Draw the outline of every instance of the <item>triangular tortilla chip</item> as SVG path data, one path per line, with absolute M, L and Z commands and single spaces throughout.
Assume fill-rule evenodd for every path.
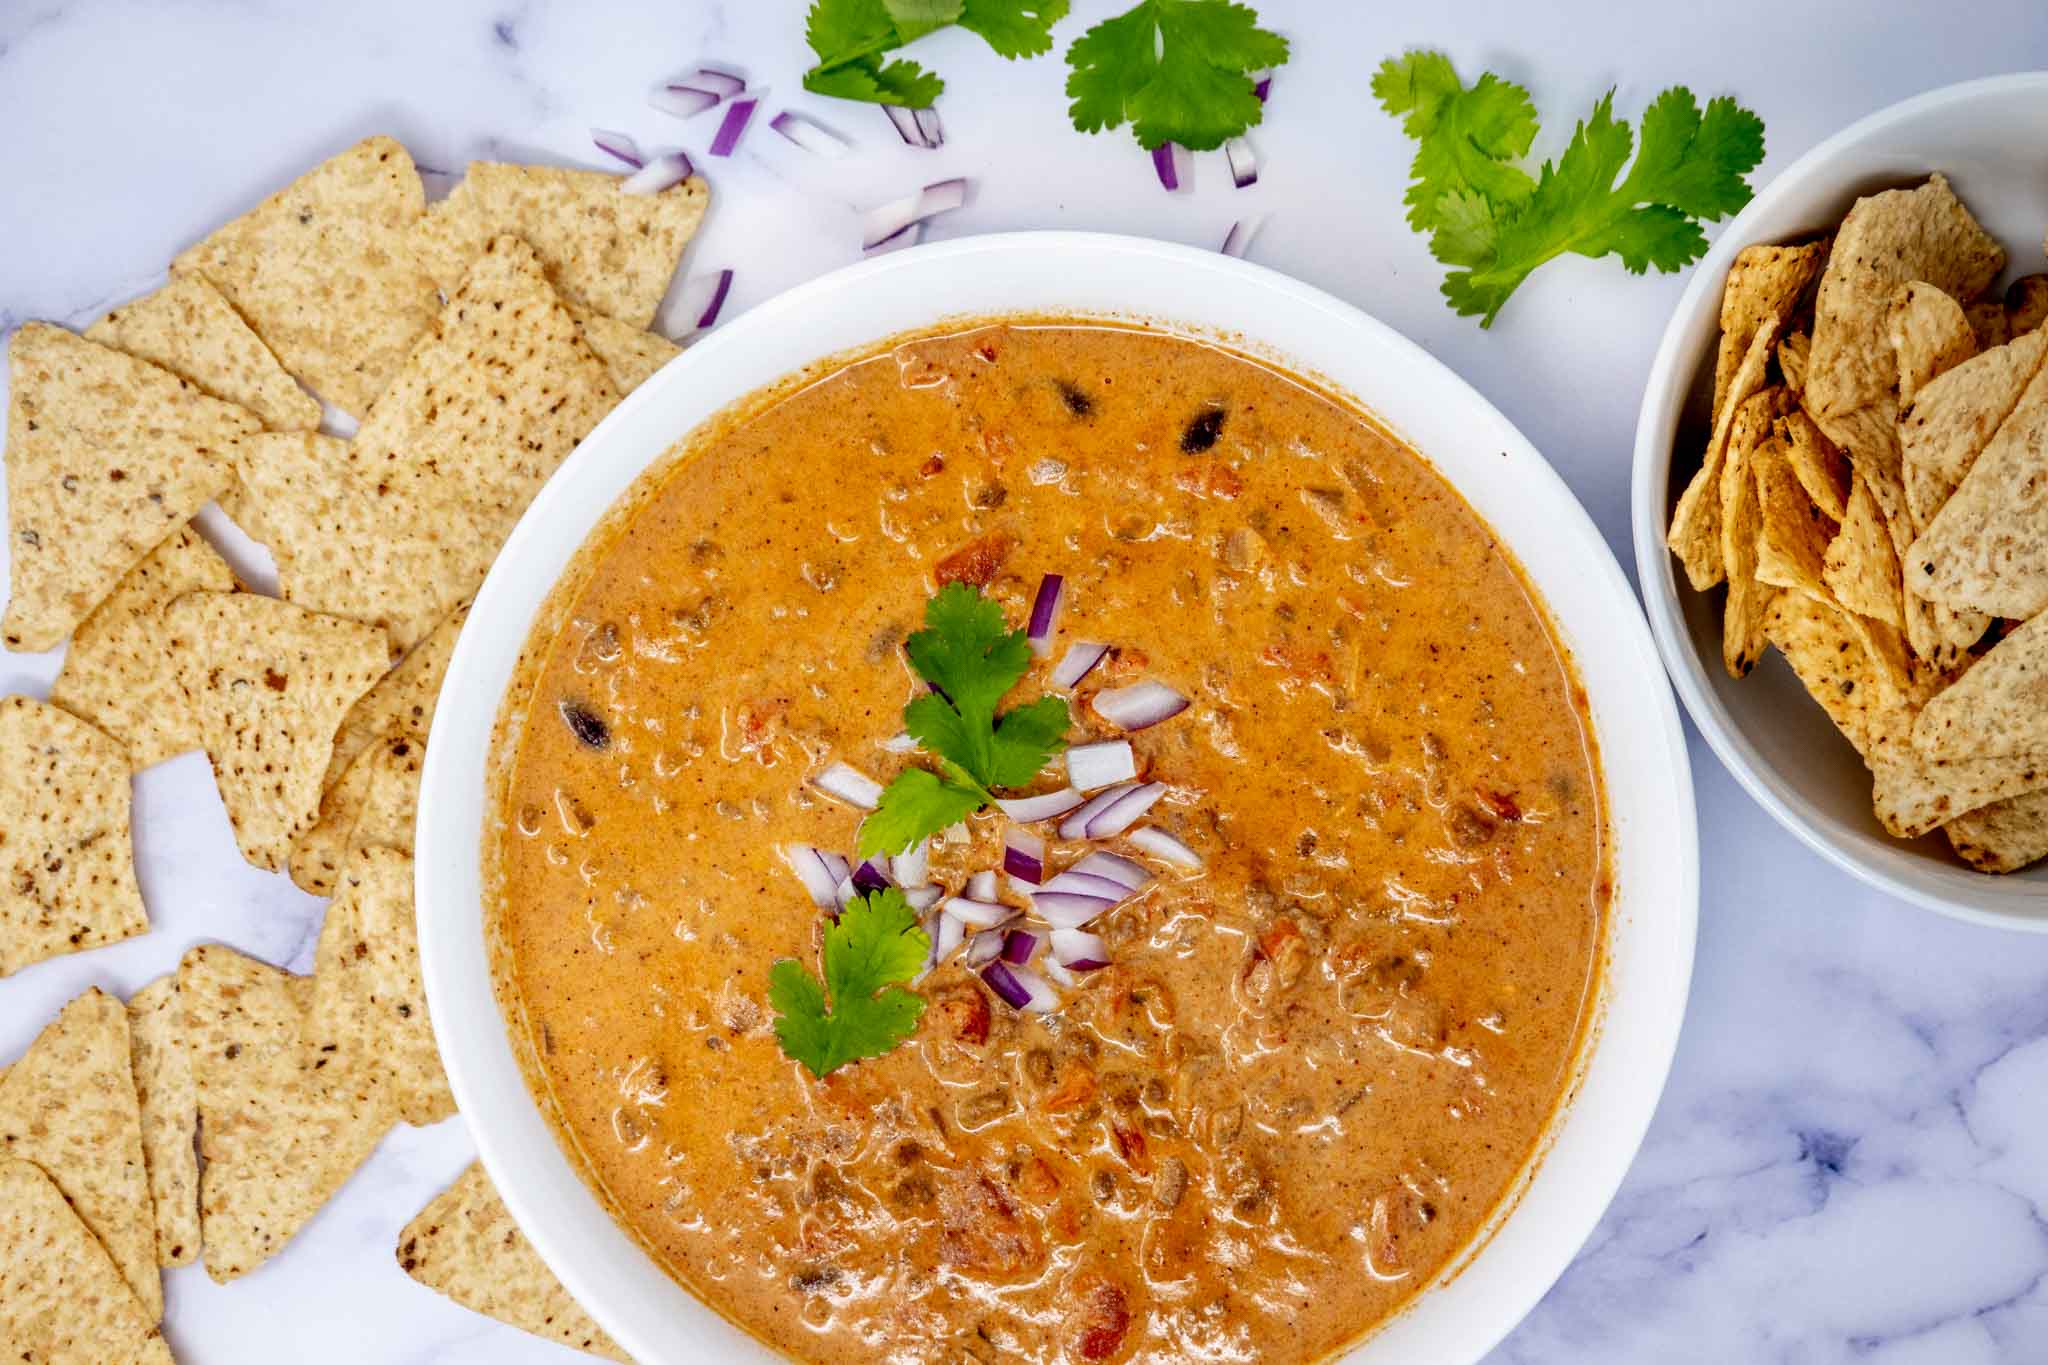
M 1823 580 L 1825 554 L 1836 532 L 1836 525 L 1814 502 L 1801 485 L 1786 455 L 1786 442 L 1775 436 L 1759 444 L 1754 456 L 1753 473 L 1757 483 L 1760 523 L 1756 577 L 1762 583 L 1803 592 L 1832 604 L 1832 596 Z
M 435 1198 L 401 1233 L 396 1253 L 401 1268 L 414 1279 L 465 1307 L 538 1336 L 627 1365 L 631 1360 L 576 1304 L 521 1233 L 499 1199 L 480 1163 L 472 1163 L 454 1185 Z
M 1901 417 L 1900 432 L 1907 494 L 1916 525 L 1923 531 L 1973 466 L 1981 451 L 2016 405 L 2048 355 L 2048 332 L 2036 331 L 2006 344 L 1983 352 L 1930 382 Z
M 2048 616 L 2040 616 L 2018 628 L 1982 656 L 1964 676 L 1931 700 L 1915 723 L 1914 744 L 1921 753 L 1932 758 L 1961 759 L 2048 752 Z
M 1874 718 L 1886 705 L 1864 648 L 1848 625 L 1846 614 L 1803 594 L 1787 592 L 1774 599 L 1766 615 L 1766 636 L 1785 658 L 1810 695 L 1821 706 L 1837 729 L 1867 761 L 1871 752 L 1870 736 L 1877 727 Z
M 2048 606 L 2048 368 L 2038 372 L 1961 483 L 1904 558 L 1907 586 L 1934 601 L 2014 619 L 2027 620 Z
M 597 314 L 581 314 L 577 320 L 585 341 L 604 363 L 614 386 L 621 395 L 628 394 L 681 352 L 681 348 L 664 336 Z
M 1728 582 L 1723 634 L 1724 665 L 1732 677 L 1744 677 L 1760 656 L 1765 645 L 1764 616 L 1775 590 L 1756 579 L 1761 518 L 1753 463 L 1754 453 L 1767 437 L 1790 395 L 1779 387 L 1756 393 L 1736 407 L 1721 476 L 1722 555 Z
M 2006 290 L 2004 306 L 2010 334 L 2016 337 L 2040 328 L 2048 319 L 2048 274 L 2032 274 L 2016 280 Z
M 117 1267 L 50 1178 L 29 1161 L 0 1157 L 0 1340 L 12 1359 L 44 1365 L 173 1365 L 173 1359 L 152 1317 L 123 1280 Z
M 2022 755 L 1987 759 L 1927 760 L 1912 752 L 1909 740 L 1892 743 L 1887 757 L 1873 761 L 1874 803 L 1879 818 L 1887 831 L 1900 838 L 1916 838 L 1964 814 L 2000 800 L 2048 788 L 2048 755 Z
M 161 1266 L 183 1265 L 198 1259 L 200 1244 L 197 1153 L 197 1095 L 183 1038 L 184 1030 L 175 974 L 164 975 L 134 994 L 128 1002 L 132 1066 L 141 1120 L 143 1150 L 155 1216 L 157 1260 Z
M 1761 324 L 1729 385 L 1727 399 L 1721 409 L 1701 465 L 1673 511 L 1666 543 L 1680 560 L 1694 589 L 1703 592 L 1726 578 L 1721 519 L 1723 470 L 1737 409 L 1762 387 L 1772 348 L 1782 319 L 1772 318 Z
M 11 595 L 0 630 L 9 649 L 40 652 L 62 642 L 134 565 L 232 483 L 234 470 L 225 453 L 236 436 L 258 429 L 253 414 L 207 396 L 162 369 L 44 323 L 26 323 L 10 342 L 10 392 L 6 462 L 10 527 Z
M 127 753 L 117 741 L 58 708 L 19 696 L 0 698 L 0 977 L 47 958 L 113 943 L 146 932 L 149 925 L 134 873 L 130 826 L 130 767 Z
M 441 1121 L 456 1111 L 441 1065 L 420 976 L 413 896 L 413 859 L 391 848 L 357 847 L 345 861 L 321 930 L 316 959 L 314 998 L 306 1039 L 318 1065 L 358 1071 L 387 1088 L 405 1122 L 419 1126 Z
M 320 165 L 174 259 L 172 272 L 201 274 L 222 293 L 284 365 L 329 402 L 355 415 L 366 413 L 439 307 L 434 283 L 413 253 L 412 236 L 424 213 L 424 189 L 407 151 L 390 137 L 371 137 Z
M 1731 266 L 1722 295 L 1719 317 L 1721 330 L 1716 363 L 1713 415 L 1717 421 L 1727 403 L 1737 374 L 1758 332 L 1768 323 L 1792 315 L 1799 300 L 1827 260 L 1829 242 L 1825 239 L 1801 246 L 1752 245 L 1739 252 Z
M 308 611 L 284 602 L 247 593 L 193 593 L 178 599 L 163 610 L 178 659 L 179 680 L 196 719 L 241 851 L 252 864 L 274 870 L 284 868 L 292 843 L 315 818 L 334 734 L 345 711 L 385 672 L 390 654 L 381 630 Z
M 225 560 L 190 527 L 180 529 L 139 563 L 79 627 L 50 691 L 50 702 L 94 723 L 126 746 L 132 765 L 138 770 L 202 746 L 197 726 L 177 681 L 175 659 L 165 650 L 166 632 L 160 609 L 188 591 L 230 592 L 236 586 L 233 573 Z
M 1778 344 L 1777 357 L 1785 384 L 1796 394 L 1803 394 L 1810 355 L 1811 340 L 1808 334 L 1802 331 L 1786 334 Z
M 303 1026 L 314 984 L 216 945 L 200 945 L 187 953 L 179 968 L 179 986 L 200 1110 L 202 1167 L 200 1188 L 203 1249 L 208 1275 L 222 1284 L 254 1269 L 277 1252 L 349 1178 L 395 1121 L 395 1112 L 381 1090 L 356 1084 L 356 1077 L 315 1068 L 304 1049 Z
M 146 1168 L 126 1009 L 119 1000 L 92 988 L 68 1003 L 11 1068 L 0 1092 L 0 1154 L 33 1163 L 49 1176 L 110 1256 L 153 1323 L 161 1315 L 163 1303 L 152 1202 Z
M 289 867 L 294 883 L 314 895 L 331 895 L 348 852 L 364 844 L 411 852 L 417 813 L 419 778 L 424 758 L 424 741 L 400 730 L 361 752 L 322 800 L 320 818 L 294 846 Z
M 1846 515 L 1824 558 L 1824 580 L 1836 600 L 1849 610 L 1903 630 L 1904 620 L 1901 602 L 1900 572 L 1884 518 L 1867 481 L 1859 475 L 1854 479 Z
M 1900 285 L 1920 279 L 1956 299 L 1974 299 L 1983 293 L 2004 268 L 2005 254 L 1954 195 L 1945 178 L 1937 174 L 1915 189 L 1889 191 L 1859 199 L 1841 223 L 1816 298 L 1813 337 L 1805 398 L 1821 422 L 1867 407 L 1892 391 L 1899 371 L 1886 331 L 1893 293 Z
M 1797 478 L 1817 507 L 1832 520 L 1839 522 L 1846 517 L 1851 474 L 1848 460 L 1803 410 L 1794 409 L 1776 424 L 1784 455 Z
M 1958 855 L 1972 866 L 1986 873 L 2011 873 L 2048 857 L 2048 789 L 1992 803 L 1954 819 L 1942 827 Z
M 1901 405 L 1910 404 L 1922 387 L 1973 356 L 1977 350 L 1975 338 L 1960 303 L 1925 281 L 1910 281 L 1894 291 L 1887 322 L 1887 334 L 1897 359 L 1898 391 Z
M 452 295 L 488 241 L 510 234 L 531 244 L 557 293 L 573 308 L 603 315 L 635 328 L 647 328 L 704 213 L 709 197 L 705 182 L 695 176 L 655 195 L 628 194 L 621 190 L 621 177 L 595 171 L 472 161 L 465 176 L 446 199 L 433 206 L 417 233 L 419 254 L 445 293 Z
M 360 752 L 382 735 L 408 735 L 424 743 L 430 730 L 446 669 L 469 611 L 466 603 L 445 619 L 351 709 L 338 730 L 325 784 L 331 786 Z
M 321 406 L 296 383 L 216 288 L 197 275 L 175 277 L 160 290 L 112 310 L 84 331 L 85 338 L 148 361 L 195 385 L 201 392 L 247 409 L 271 430 L 312 430 L 321 420 Z

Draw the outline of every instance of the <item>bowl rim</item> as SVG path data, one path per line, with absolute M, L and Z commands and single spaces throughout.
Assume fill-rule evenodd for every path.
M 1930 863 L 1899 840 L 1881 848 L 1850 844 L 1830 830 L 1835 821 L 1790 785 L 1724 706 L 1707 679 L 1708 664 L 1695 649 L 1684 619 L 1678 578 L 1665 543 L 1678 424 L 1701 367 L 1684 363 L 1688 334 L 1715 303 L 1733 257 L 1751 243 L 1752 227 L 1825 175 L 1845 155 L 1929 114 L 2015 94 L 2048 97 L 2048 71 L 2027 71 L 1973 79 L 1917 94 L 1868 114 L 1815 145 L 1781 171 L 1727 224 L 1696 268 L 1663 333 L 1647 378 L 1635 434 L 1630 495 L 1633 546 L 1644 605 L 1657 646 L 1686 711 L 1721 763 L 1753 800 L 1812 851 L 1863 882 L 1913 905 L 1965 923 L 2048 934 L 2048 886 Z
M 1196 248 L 1113 234 L 1030 231 L 970 237 L 858 263 L 793 288 L 731 321 L 692 348 L 698 362 L 671 365 L 627 397 L 569 457 L 516 527 L 478 594 L 449 666 L 443 694 L 477 698 L 484 704 L 437 708 L 423 773 L 415 868 L 422 973 L 449 1082 L 507 1210 L 566 1288 L 628 1350 L 648 1362 L 682 1359 L 681 1327 L 631 1297 L 692 1301 L 687 1327 L 732 1360 L 748 1342 L 630 1241 L 569 1164 L 521 1077 L 489 979 L 478 891 L 484 766 L 504 680 L 565 562 L 616 502 L 617 490 L 585 514 L 561 509 L 618 477 L 608 452 L 697 379 L 715 361 L 729 370 L 777 334 L 833 300 L 952 276 L 959 289 L 1011 289 L 1006 265 L 1066 283 L 1077 262 L 1095 268 L 1100 293 L 1140 295 L 1134 304 L 943 308 L 921 294 L 925 322 L 1005 313 L 1121 317 L 1223 337 L 1253 355 L 1291 353 L 1247 324 L 1203 322 L 1203 281 L 1281 330 L 1371 355 L 1455 403 L 1431 421 L 1456 435 L 1412 442 L 1511 548 L 1576 660 L 1601 744 L 1615 881 L 1596 1016 L 1569 1089 L 1514 1190 L 1477 1241 L 1396 1316 L 1343 1354 L 1375 1358 L 1415 1341 L 1453 1344 L 1433 1359 L 1476 1360 L 1511 1330 L 1564 1271 L 1608 1207 L 1645 1135 L 1672 1065 L 1688 996 L 1697 934 L 1698 840 L 1689 762 L 1679 715 L 1626 576 L 1582 505 L 1537 451 L 1483 396 L 1428 353 L 1358 308 L 1270 269 Z M 1509 535 L 1481 505 L 1492 497 L 1543 527 Z M 617 487 L 621 492 L 702 417 L 673 428 Z M 1540 581 L 1530 554 L 1571 561 L 1574 578 Z M 1488 478 L 1503 469 L 1514 491 L 1476 492 L 1481 458 Z M 1378 415 L 1416 401 L 1380 382 Z M 1165 280 L 1202 304 L 1161 306 Z M 1455 444 L 1469 472 L 1454 478 L 1441 457 Z M 900 325 L 862 323 L 872 341 L 900 332 Z M 756 384 L 719 394 L 711 412 L 747 394 Z M 1581 629 L 1570 629 L 1558 601 L 1570 600 Z M 808 341 L 810 359 L 838 348 Z

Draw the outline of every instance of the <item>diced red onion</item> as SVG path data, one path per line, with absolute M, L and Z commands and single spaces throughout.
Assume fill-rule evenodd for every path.
M 1108 644 L 1078 640 L 1068 648 L 1054 669 L 1050 679 L 1053 686 L 1060 688 L 1071 688 L 1077 684 L 1105 658 L 1110 648 Z
M 885 104 L 881 107 L 905 145 L 926 149 L 935 149 L 943 144 L 943 131 L 935 108 L 915 110 L 899 105 Z
M 975 928 L 986 929 L 1001 925 L 1015 916 L 1016 912 L 1008 905 L 964 896 L 952 896 L 942 901 L 942 910 Z
M 1152 874 L 1135 862 L 1105 851 L 1090 852 L 1068 871 L 1108 880 L 1132 892 L 1142 888 L 1152 880 Z
M 804 150 L 831 159 L 845 158 L 851 145 L 834 131 L 794 111 L 783 110 L 771 118 L 770 127 Z
M 913 111 L 916 125 L 921 137 L 921 145 L 928 149 L 936 149 L 944 144 L 943 130 L 937 109 L 934 105 Z
M 934 215 L 960 208 L 966 201 L 968 181 L 958 177 L 929 184 L 916 194 L 881 205 L 865 214 L 863 222 L 863 251 L 872 251 Z
M 1069 869 L 1058 874 L 1044 884 L 1042 894 L 1073 894 L 1108 900 L 1112 903 L 1122 900 L 1130 894 L 1133 888 L 1105 877 Z
M 1087 798 L 1070 788 L 1058 791 L 1020 798 L 999 798 L 996 804 L 1011 820 L 1027 824 L 1059 817 L 1083 805 Z
M 919 741 L 907 732 L 900 732 L 881 742 L 882 750 L 894 754 L 903 754 L 913 752 L 919 747 Z
M 1264 215 L 1256 215 L 1233 224 L 1220 248 L 1221 254 L 1237 258 L 1244 257 L 1253 239 L 1263 225 Z
M 945 894 L 944 888 L 934 885 L 907 887 L 903 892 L 906 903 L 914 909 L 922 911 L 936 906 Z
M 1138 788 L 1137 782 L 1125 782 L 1098 793 L 1066 817 L 1057 829 L 1062 838 L 1079 839 L 1088 837 L 1088 825 L 1091 820 L 1104 812 L 1124 796 Z
M 857 893 L 866 895 L 890 885 L 890 878 L 880 858 L 872 856 L 865 859 L 853 868 L 850 879 Z
M 835 762 L 813 778 L 813 783 L 821 790 L 861 809 L 872 810 L 878 806 L 883 790 L 880 784 L 844 762 Z
M 1177 715 L 1188 707 L 1189 699 L 1162 683 L 1147 680 L 1127 686 L 1100 691 L 1092 699 L 1091 704 L 1096 713 L 1125 731 L 1141 730 Z
M 649 94 L 648 103 L 655 109 L 681 119 L 688 119 L 717 106 L 723 97 L 712 91 L 685 84 L 669 84 L 655 87 Z
M 835 900 L 832 913 L 835 919 L 838 911 L 850 905 L 859 893 L 850 876 L 842 878 L 835 887 Z
M 644 167 L 646 159 L 634 138 L 621 131 L 591 128 L 591 134 L 594 144 L 602 151 L 636 170 Z
M 1064 600 L 1064 578 L 1058 574 L 1047 574 L 1042 577 L 1035 596 L 1028 627 L 1027 636 L 1035 656 L 1042 658 L 1050 656 L 1052 645 L 1052 637 Z
M 839 883 L 846 875 L 844 861 L 811 846 L 792 843 L 783 847 L 784 857 L 803 885 L 807 893 L 819 909 L 830 910 L 838 906 L 836 891 Z
M 1252 78 L 1254 82 L 1254 94 L 1262 104 L 1268 100 L 1273 80 L 1273 73 L 1270 69 L 1254 73 Z
M 694 314 L 693 330 L 702 331 L 714 325 L 728 296 L 734 275 L 733 269 L 725 268 L 712 275 L 690 277 L 685 283 L 678 313 L 686 319 Z
M 1128 740 L 1099 741 L 1072 747 L 1066 751 L 1066 763 L 1070 784 L 1080 791 L 1088 791 L 1132 779 L 1137 771 L 1134 753 Z
M 1005 935 L 1000 930 L 987 930 L 970 936 L 966 941 L 963 964 L 970 969 L 994 960 L 1000 955 Z
M 1016 966 L 1029 963 L 1038 946 L 1039 934 L 1018 927 L 1006 931 L 1001 952 L 1001 959 Z
M 687 84 L 710 92 L 722 99 L 731 98 L 745 90 L 746 84 L 743 78 L 733 73 L 715 68 L 701 67 L 688 79 Z
M 757 107 L 758 101 L 752 98 L 734 99 L 728 107 L 719 127 L 712 140 L 708 149 L 712 156 L 729 157 L 736 148 Z
M 962 820 L 956 822 L 941 832 L 939 837 L 943 843 L 950 845 L 967 842 L 970 836 L 966 822 Z
M 893 858 L 891 862 L 891 870 L 896 881 L 901 885 L 910 887 L 922 885 L 927 879 L 929 850 L 929 839 L 920 840 L 909 849 Z
M 936 960 L 941 963 L 947 960 L 965 943 L 966 927 L 963 921 L 940 913 L 936 917 L 937 929 L 935 940 Z
M 1255 152 L 1247 140 L 1241 136 L 1228 139 L 1223 146 L 1230 168 L 1235 187 L 1244 188 L 1256 183 L 1258 178 L 1258 166 Z
M 1080 985 L 1080 978 L 1050 955 L 1040 958 L 1037 969 L 1051 982 L 1063 988 L 1071 989 Z
M 1128 832 L 1127 837 L 1133 845 L 1169 863 L 1188 869 L 1201 869 L 1205 864 L 1201 855 L 1187 844 L 1167 831 L 1151 826 L 1141 826 Z
M 1044 874 L 1045 844 L 1042 838 L 1023 829 L 1013 827 L 1006 830 L 1004 838 L 1004 871 L 1013 878 L 1035 885 L 1042 882 Z
M 982 970 L 982 978 L 998 996 L 1013 1007 L 1029 1012 L 1047 1013 L 1058 1006 L 1058 998 L 1044 979 L 1030 968 L 996 961 L 987 964 Z
M 1126 793 L 1110 806 L 1092 816 L 1087 823 L 1087 838 L 1105 838 L 1120 834 L 1128 828 L 1166 793 L 1166 785 L 1151 781 Z
M 1181 153 L 1178 144 L 1170 141 L 1159 145 L 1151 153 L 1154 169 L 1163 188 L 1170 192 L 1179 191 L 1181 184 Z
M 688 155 L 678 149 L 652 157 L 643 167 L 621 181 L 619 187 L 622 192 L 637 195 L 654 195 L 679 184 L 693 174 L 693 167 Z
M 999 890 L 997 875 L 992 869 L 974 872 L 968 879 L 966 893 L 973 900 L 995 903 Z
M 1063 966 L 1077 970 L 1093 970 L 1109 966 L 1111 960 L 1105 941 L 1098 935 L 1080 929 L 1055 929 L 1050 936 L 1051 951 L 1054 958 Z
M 1088 923 L 1113 906 L 1115 901 L 1095 896 L 1043 891 L 1034 897 L 1033 905 L 1036 913 L 1055 928 L 1078 928 Z

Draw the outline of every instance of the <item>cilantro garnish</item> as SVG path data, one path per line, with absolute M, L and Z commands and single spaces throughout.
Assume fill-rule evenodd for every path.
M 1689 89 L 1672 86 L 1643 112 L 1640 151 L 1629 123 L 1613 118 L 1611 92 L 1599 101 L 1555 163 L 1546 162 L 1535 179 L 1512 163 L 1527 152 L 1538 127 L 1526 90 L 1489 74 L 1467 89 L 1444 54 L 1424 51 L 1386 60 L 1373 79 L 1373 93 L 1418 144 L 1406 198 L 1411 226 L 1431 234 L 1431 253 L 1453 268 L 1441 290 L 1454 310 L 1490 325 L 1510 295 L 1538 267 L 1566 252 L 1597 258 L 1614 253 L 1631 273 L 1677 270 L 1702 256 L 1707 244 L 1700 225 L 1737 211 L 1752 197 L 1745 176 L 1763 158 L 1763 125 L 1756 115 L 1724 97 L 1709 101 L 1703 113 Z
M 922 971 L 931 943 L 899 890 L 887 887 L 852 901 L 825 931 L 822 954 L 823 984 L 795 959 L 779 959 L 770 970 L 769 998 L 778 1015 L 773 1028 L 784 1052 L 820 1078 L 850 1062 L 887 1053 L 914 1033 L 927 1003 L 921 995 L 903 988 Z
M 1131 123 L 1138 142 L 1149 151 L 1169 141 L 1197 150 L 1213 149 L 1260 121 L 1263 111 L 1250 73 L 1286 62 L 1288 41 L 1258 26 L 1257 12 L 1230 0 L 1143 0 L 1128 12 L 1095 25 L 1073 43 L 1066 56 L 1071 69 L 1066 86 L 1074 127 L 1088 133 Z
M 912 700 L 904 711 L 905 727 L 938 762 L 940 771 L 908 767 L 885 789 L 878 808 L 861 826 L 859 854 L 900 854 L 922 839 L 943 830 L 993 800 L 992 788 L 1025 784 L 1063 747 L 1070 717 L 1066 701 L 1049 696 L 998 715 L 995 706 L 1022 677 L 1033 659 L 1025 631 L 1007 631 L 1000 606 L 971 586 L 956 582 L 941 589 L 926 605 L 926 627 L 908 637 L 904 648 L 916 672 L 933 690 Z
M 927 109 L 945 88 L 940 76 L 907 59 L 886 60 L 887 54 L 941 28 L 956 25 L 980 35 L 1004 58 L 1033 57 L 1051 49 L 1050 28 L 1067 13 L 1069 0 L 814 0 L 807 19 L 806 39 L 819 61 L 803 76 L 803 87 L 819 95 Z

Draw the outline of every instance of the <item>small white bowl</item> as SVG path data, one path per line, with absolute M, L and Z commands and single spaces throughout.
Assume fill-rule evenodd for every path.
M 1489 520 L 1543 596 L 1579 667 L 1602 752 L 1614 840 L 1615 898 L 1593 1036 L 1544 1150 L 1477 1247 L 1403 1313 L 1345 1357 L 1355 1365 L 1475 1362 L 1527 1312 L 1568 1264 L 1612 1197 L 1644 1134 L 1669 1068 L 1687 998 L 1697 919 L 1697 841 L 1687 757 L 1675 709 L 1627 581 L 1580 505 L 1528 442 L 1483 398 L 1423 351 L 1356 309 L 1276 272 L 1209 252 L 1130 238 L 1053 232 L 970 238 L 867 261 L 793 290 L 721 327 L 635 392 L 599 426 L 547 485 L 512 535 L 477 597 L 447 677 L 431 735 L 417 826 L 419 934 L 428 1000 L 452 1088 L 504 1203 L 566 1288 L 644 1365 L 768 1359 L 766 1352 L 680 1287 L 614 1222 L 565 1156 L 521 1077 L 492 988 L 484 939 L 479 868 L 487 754 L 494 715 L 541 602 L 601 516 L 676 440 L 731 402 L 819 358 L 952 316 L 1054 312 L 1159 323 L 1223 338 L 1348 390 L 1403 433 Z
M 1970 81 L 1915 97 L 1861 120 L 1818 146 L 1783 171 L 1726 227 L 1699 266 L 1664 335 L 1649 376 L 1636 434 L 1631 501 L 1637 567 L 1653 632 L 1686 709 L 1723 764 L 1771 815 L 1810 847 L 1860 879 L 1911 903 L 1970 922 L 2048 932 L 2048 865 L 2001 878 L 1975 872 L 1955 858 L 1940 833 L 1907 844 L 1886 835 L 1872 811 L 1870 775 L 1774 650 L 1745 680 L 1730 679 L 1721 663 L 1721 593 L 1699 594 L 1683 583 L 1665 543 L 1671 511 L 1684 484 L 1673 479 L 1675 445 L 1685 435 L 1680 478 L 1689 478 L 1704 443 L 1722 286 L 1735 253 L 1749 244 L 1781 242 L 1835 225 L 1859 196 L 1945 173 L 1958 194 L 2011 255 L 2013 275 L 2041 270 L 2042 232 L 2048 221 L 2048 163 L 2039 140 L 2048 123 L 2048 72 Z

